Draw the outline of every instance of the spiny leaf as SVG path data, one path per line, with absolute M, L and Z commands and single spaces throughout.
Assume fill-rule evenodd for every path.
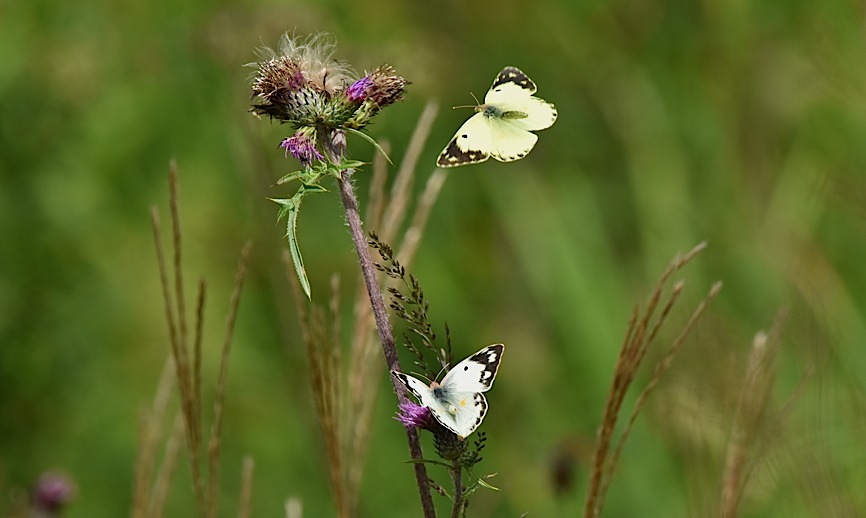
M 270 199 L 280 206 L 278 218 L 287 217 L 287 227 L 286 236 L 288 239 L 289 248 L 296 274 L 303 290 L 307 297 L 311 299 L 311 291 L 299 246 L 297 235 L 297 220 L 302 200 L 305 195 L 309 193 L 320 192 L 327 192 L 325 188 L 319 185 L 302 183 L 302 184 L 291 199 Z

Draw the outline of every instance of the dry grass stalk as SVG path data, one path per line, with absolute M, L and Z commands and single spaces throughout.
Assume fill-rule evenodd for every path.
M 645 404 L 647 399 L 671 364 L 677 352 L 684 343 L 686 338 L 709 304 L 718 294 L 722 286 L 722 282 L 718 282 L 713 285 L 708 293 L 695 310 L 680 333 L 674 340 L 668 351 L 656 367 L 652 377 L 637 399 L 628 420 L 621 433 L 607 467 L 608 472 L 604 475 L 601 492 L 602 498 L 606 493 L 614 471 L 619 461 L 624 445 L 637 418 Z M 662 315 L 658 321 L 656 327 L 650 335 L 650 342 L 655 335 L 661 323 L 678 297 L 683 287 L 682 280 L 674 286 L 671 297 L 663 310 Z
M 302 333 L 310 366 L 310 379 L 316 413 L 319 419 L 326 455 L 328 460 L 329 478 L 338 516 L 347 517 L 348 505 L 345 495 L 345 484 L 343 448 L 340 438 L 339 396 L 340 360 L 339 351 L 340 341 L 338 323 L 338 280 L 332 278 L 332 296 L 329 313 L 324 308 L 308 302 L 299 285 L 293 271 L 290 257 L 286 251 L 284 258 L 286 272 L 298 307 Z M 329 328 L 328 321 L 329 316 L 333 323 Z M 309 310 L 305 309 L 307 304 L 311 304 Z
M 152 406 L 143 412 L 140 427 L 138 448 L 134 471 L 134 481 L 132 503 L 130 514 L 131 518 L 143 518 L 150 515 L 148 511 L 148 502 L 151 497 L 151 481 L 156 464 L 157 457 L 156 452 L 160 441 L 163 424 L 174 380 L 172 372 L 174 368 L 174 363 L 170 354 L 164 365 Z
M 166 363 L 168 371 L 173 364 L 180 399 L 182 426 L 175 425 L 175 432 L 168 438 L 162 466 L 152 489 L 148 490 L 155 463 L 155 451 L 170 387 L 169 377 L 165 375 L 160 383 L 154 409 L 146 420 L 136 467 L 134 495 L 131 515 L 136 518 L 161 515 L 177 460 L 179 433 L 185 434 L 198 516 L 216 516 L 218 484 L 218 462 L 229 351 L 251 244 L 247 243 L 242 250 L 226 323 L 226 332 L 223 345 L 214 407 L 215 415 L 209 443 L 209 479 L 207 496 L 201 470 L 202 425 L 201 416 L 201 369 L 204 309 L 206 289 L 204 280 L 199 281 L 191 361 L 188 342 L 184 296 L 178 187 L 176 163 L 172 162 L 169 172 L 169 188 L 174 250 L 174 292 L 170 288 L 168 270 L 162 245 L 159 216 L 155 207 L 150 209 L 171 351 L 170 361 Z
M 163 516 L 166 501 L 173 476 L 179 460 L 180 451 L 183 440 L 184 432 L 183 421 L 179 412 L 175 417 L 171 433 L 168 438 L 164 448 L 163 461 L 154 483 L 154 487 L 147 508 L 147 512 L 146 516 L 156 518 Z
M 251 456 L 245 456 L 243 460 L 240 500 L 238 514 L 238 518 L 249 518 L 251 515 L 251 510 L 253 479 L 255 464 Z
M 666 355 L 656 367 L 654 375 L 637 400 L 612 454 L 611 449 L 625 397 L 645 356 L 647 351 L 680 295 L 684 285 L 683 281 L 676 282 L 664 305 L 657 314 L 665 286 L 672 275 L 681 269 L 707 246 L 702 243 L 683 256 L 677 256 L 665 270 L 652 293 L 643 312 L 637 307 L 633 309 L 614 370 L 612 384 L 610 388 L 601 423 L 598 428 L 592 473 L 588 489 L 585 511 L 586 518 L 598 516 L 601 512 L 609 485 L 619 460 L 624 443 L 649 394 L 667 369 L 690 331 L 709 303 L 716 295 L 721 287 L 720 283 L 715 284 L 675 340 Z
M 217 515 L 217 505 L 219 470 L 219 456 L 226 383 L 227 379 L 229 356 L 234 327 L 237 315 L 242 288 L 246 273 L 246 265 L 253 244 L 248 241 L 242 249 L 236 272 L 234 287 L 231 295 L 229 311 L 226 318 L 224 341 L 222 345 L 219 371 L 214 404 L 214 421 L 212 425 L 208 448 L 209 467 L 208 494 L 208 515 L 212 518 Z
M 175 314 L 175 307 L 186 308 L 182 300 L 173 301 L 169 284 L 166 261 L 162 246 L 159 216 L 156 207 L 151 207 L 151 217 L 159 268 L 171 349 L 176 371 L 177 385 L 180 393 L 181 405 L 184 418 L 193 484 L 199 515 L 204 517 L 205 505 L 204 485 L 201 474 L 199 457 L 201 449 L 199 428 L 196 417 L 196 407 L 201 406 L 195 400 L 186 341 L 185 313 L 181 315 L 181 309 Z M 183 294 L 183 272 L 180 249 L 181 241 L 178 201 L 177 165 L 172 161 L 169 171 L 169 190 L 173 232 L 175 281 L 175 297 Z M 198 365 L 200 361 L 194 360 L 194 365 Z
M 285 518 L 303 518 L 303 507 L 302 503 L 298 498 L 294 497 L 289 497 L 285 502 L 284 506 L 285 510 Z
M 736 516 L 749 475 L 749 462 L 750 452 L 754 449 L 767 418 L 767 407 L 775 378 L 776 368 L 775 360 L 781 343 L 781 334 L 786 318 L 785 311 L 777 315 L 769 335 L 762 331 L 757 333 L 754 338 L 747 366 L 745 378 L 733 422 L 732 429 L 728 444 L 721 491 L 720 514 L 723 518 L 732 518 Z

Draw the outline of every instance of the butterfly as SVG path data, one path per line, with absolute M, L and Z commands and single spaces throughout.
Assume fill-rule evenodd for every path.
M 459 363 L 446 374 L 441 383 L 432 382 L 429 387 L 422 381 L 412 376 L 395 371 L 390 371 L 423 406 L 428 407 L 436 420 L 446 428 L 462 438 L 467 437 L 480 425 L 487 411 L 487 402 L 483 394 L 491 388 L 504 351 L 504 344 L 495 344 L 484 348 Z
M 557 112 L 554 105 L 534 96 L 538 88 L 529 77 L 516 67 L 507 66 L 498 74 L 486 95 L 483 104 L 475 107 L 476 113 L 463 124 L 436 160 L 439 167 L 452 167 L 486 161 L 491 156 L 500 162 L 510 162 L 524 157 L 532 150 L 538 138 L 532 132 L 550 127 L 557 120 Z

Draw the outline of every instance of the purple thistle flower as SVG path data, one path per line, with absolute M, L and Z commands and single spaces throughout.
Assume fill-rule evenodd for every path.
M 316 144 L 312 135 L 314 131 L 312 128 L 302 128 L 294 135 L 283 140 L 278 147 L 285 148 L 285 157 L 290 153 L 304 165 L 310 165 L 314 159 L 324 162 L 324 157 L 316 148 Z
M 421 406 L 410 401 L 399 404 L 399 410 L 395 418 L 407 429 L 414 428 L 429 429 L 434 426 L 434 420 L 428 407 Z
M 373 81 L 370 75 L 368 75 L 354 82 L 346 91 L 346 97 L 353 102 L 363 102 L 367 97 L 368 92 L 373 85 Z
M 32 504 L 35 509 L 41 512 L 46 516 L 55 516 L 65 504 L 69 503 L 75 495 L 76 491 L 76 485 L 66 476 L 60 473 L 54 472 L 45 472 L 39 477 L 38 481 L 33 489 L 32 497 L 33 501 Z

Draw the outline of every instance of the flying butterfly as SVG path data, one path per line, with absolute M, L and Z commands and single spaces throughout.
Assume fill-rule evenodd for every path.
M 428 407 L 436 420 L 461 438 L 467 437 L 479 426 L 487 412 L 488 405 L 483 393 L 491 388 L 504 351 L 504 344 L 495 344 L 484 348 L 459 363 L 446 374 L 441 383 L 433 382 L 429 386 L 424 382 L 412 376 L 395 371 L 390 371 L 423 406 Z
M 465 122 L 438 157 L 437 165 L 441 167 L 451 167 L 482 162 L 492 157 L 501 162 L 509 162 L 525 157 L 535 145 L 538 137 L 532 132 L 550 127 L 557 120 L 557 111 L 553 104 L 534 96 L 538 88 L 529 77 L 516 67 L 507 66 L 497 75 L 482 104 L 475 107 L 476 113 Z

